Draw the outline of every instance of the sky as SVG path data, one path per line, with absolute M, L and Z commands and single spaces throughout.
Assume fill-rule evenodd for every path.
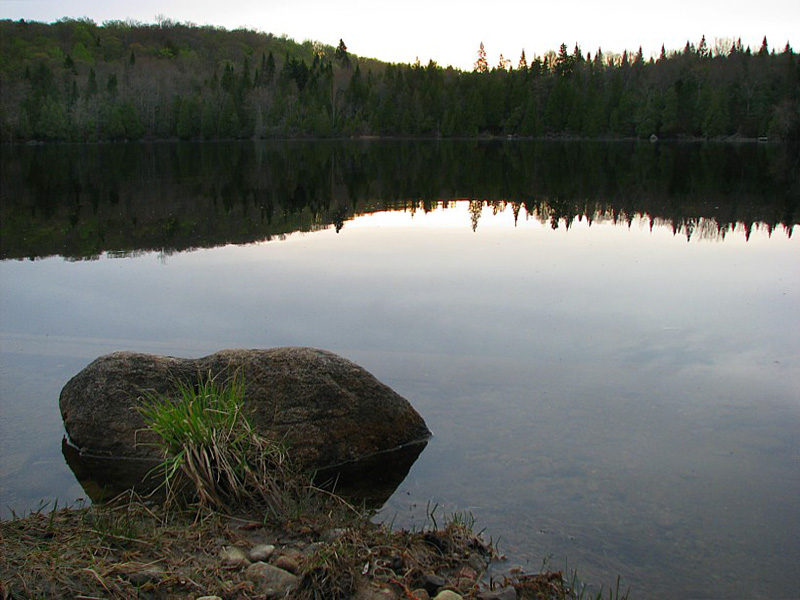
M 528 60 L 566 43 L 571 52 L 577 42 L 583 53 L 635 51 L 641 46 L 646 57 L 657 56 L 663 43 L 668 51 L 682 49 L 688 40 L 697 45 L 704 34 L 711 48 L 716 40 L 742 39 L 743 44 L 758 48 L 765 35 L 771 48 L 782 50 L 788 40 L 795 52 L 800 51 L 800 3 L 795 0 L 762 0 L 758 3 L 729 0 L 674 0 L 658 3 L 628 0 L 573 0 L 566 2 L 509 1 L 495 4 L 486 0 L 435 1 L 431 0 L 376 1 L 372 0 L 227 0 L 136 0 L 0 0 L 0 18 L 51 22 L 63 17 L 89 18 L 100 24 L 107 20 L 134 20 L 151 23 L 160 15 L 176 21 L 233 28 L 243 27 L 292 38 L 299 42 L 313 40 L 334 46 L 342 39 L 351 53 L 390 62 L 410 63 L 419 58 L 424 64 L 433 59 L 440 65 L 472 70 L 480 43 L 484 43 L 490 65 L 497 65 L 501 52 L 515 67 L 524 48 Z

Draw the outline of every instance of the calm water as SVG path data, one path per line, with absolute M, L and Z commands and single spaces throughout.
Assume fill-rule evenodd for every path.
M 489 143 L 307 143 L 16 148 L 2 150 L 0 267 L 0 492 L 3 515 L 30 510 L 44 500 L 72 501 L 85 495 L 60 455 L 63 431 L 57 403 L 62 385 L 96 356 L 119 348 L 196 357 L 224 348 L 305 345 L 327 348 L 358 362 L 411 401 L 435 435 L 379 516 L 400 525 L 422 526 L 429 501 L 448 511 L 470 511 L 513 564 L 577 567 L 587 581 L 612 584 L 619 573 L 636 598 L 796 598 L 800 584 L 800 271 L 798 158 L 790 148 L 767 146 Z

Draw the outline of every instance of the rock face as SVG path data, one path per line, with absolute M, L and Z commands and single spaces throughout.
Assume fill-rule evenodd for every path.
M 361 367 L 333 353 L 319 349 L 290 347 L 262 350 L 224 350 L 200 359 L 185 359 L 128 352 L 116 352 L 96 359 L 67 383 L 61 393 L 60 408 L 70 442 L 84 453 L 125 458 L 160 458 L 160 452 L 136 408 L 145 389 L 162 394 L 173 394 L 176 380 L 193 383 L 212 375 L 223 381 L 238 369 L 242 371 L 245 387 L 244 409 L 255 429 L 264 435 L 285 441 L 295 459 L 306 468 L 324 468 L 359 460 L 429 438 L 430 433 L 422 418 L 406 400 Z

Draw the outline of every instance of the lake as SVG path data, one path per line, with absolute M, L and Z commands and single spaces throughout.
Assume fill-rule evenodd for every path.
M 0 157 L 0 503 L 5 519 L 59 498 L 60 505 L 87 496 L 64 461 L 58 396 L 65 382 L 98 355 L 121 349 L 194 357 L 233 347 L 313 346 L 332 350 L 362 365 L 407 398 L 427 422 L 434 436 L 376 519 L 421 528 L 431 505 L 439 514 L 468 510 L 508 559 L 498 570 L 518 564 L 530 570 L 575 568 L 591 584 L 614 584 L 618 574 L 634 598 L 795 598 L 800 588 L 800 301 L 800 181 L 797 148 L 768 144 L 686 144 L 543 142 L 512 140 L 207 143 L 2 147 Z

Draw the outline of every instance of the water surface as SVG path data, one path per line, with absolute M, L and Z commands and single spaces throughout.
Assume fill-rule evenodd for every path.
M 577 567 L 588 582 L 613 583 L 618 573 L 638 598 L 790 597 L 796 595 L 800 512 L 800 243 L 796 234 L 797 158 L 783 147 L 655 146 L 631 144 L 393 144 L 276 144 L 55 147 L 4 150 L 0 281 L 0 476 L 3 515 L 33 509 L 42 499 L 68 502 L 85 495 L 62 459 L 58 395 L 66 380 L 100 354 L 120 349 L 199 357 L 225 347 L 317 346 L 335 351 L 361 364 L 412 402 L 435 435 L 378 518 L 421 527 L 429 502 L 446 511 L 470 511 L 513 564 Z

